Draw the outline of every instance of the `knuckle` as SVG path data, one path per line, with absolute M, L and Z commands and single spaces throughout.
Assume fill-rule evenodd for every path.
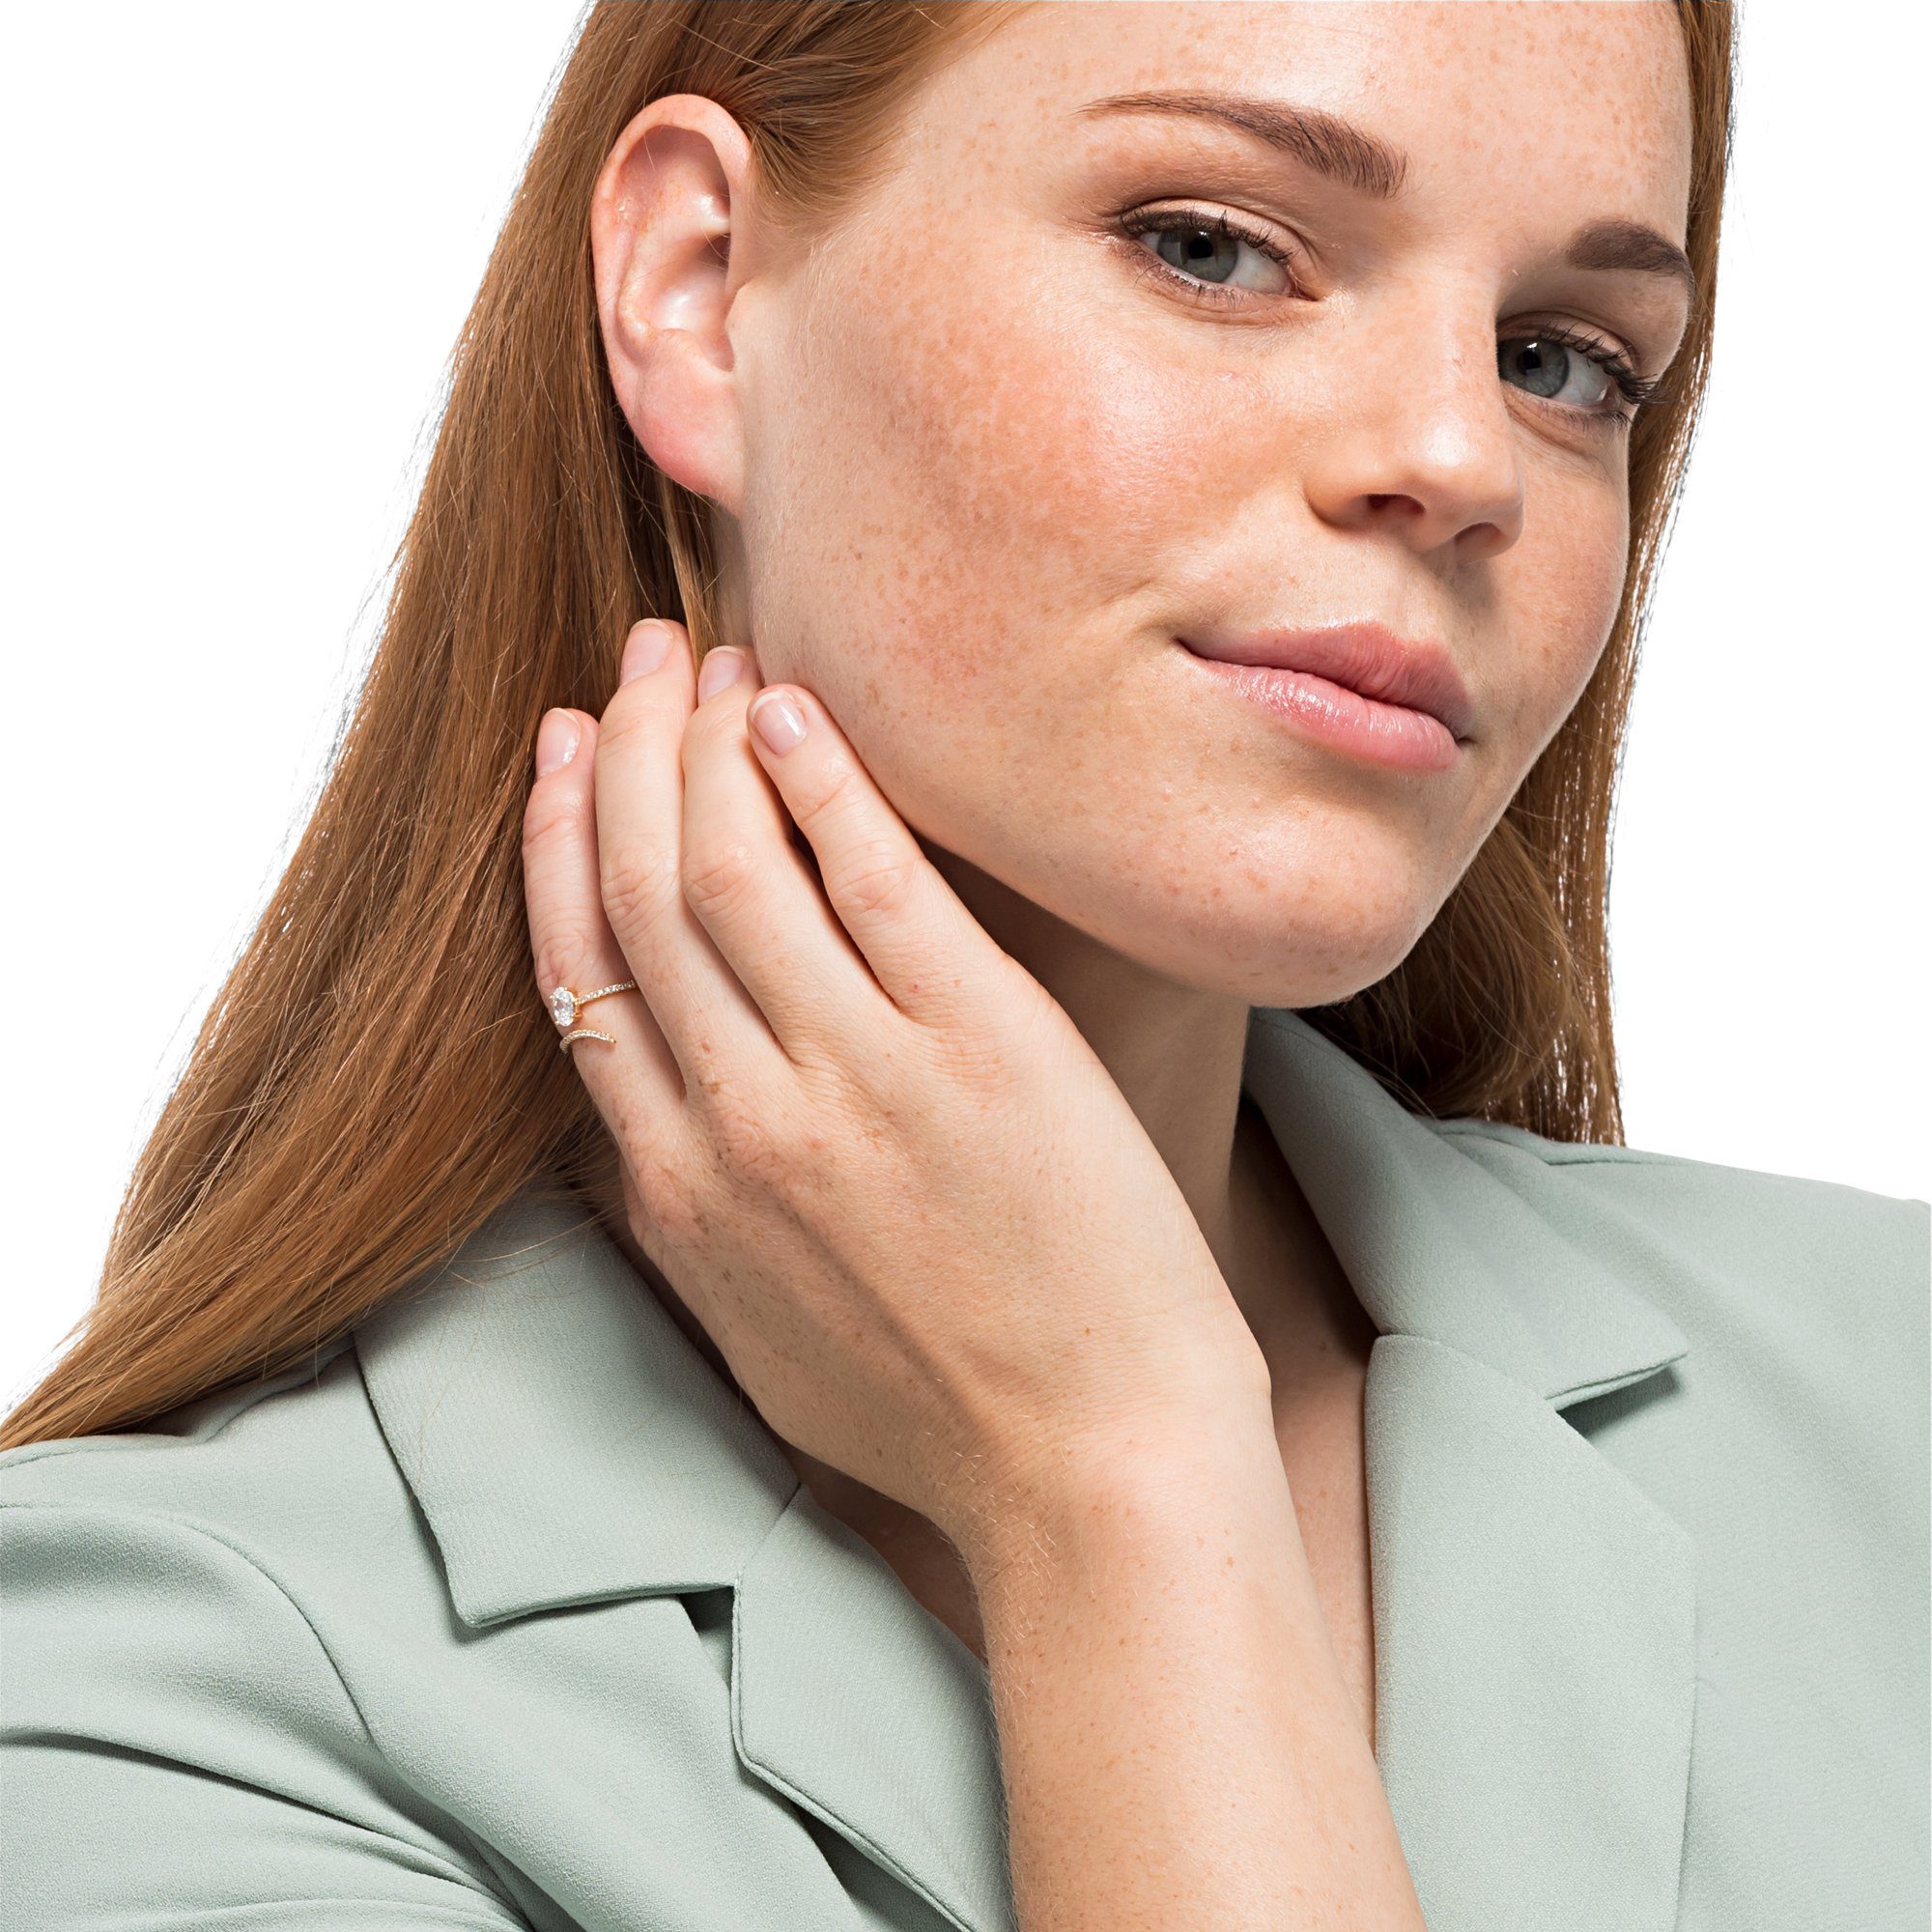
M 834 903 L 866 915 L 893 916 L 910 910 L 918 886 L 917 868 L 896 841 L 874 836 L 838 853 L 830 868 L 821 866 L 821 873 Z
M 600 894 L 608 916 L 615 929 L 636 931 L 649 927 L 657 922 L 679 892 L 675 861 L 660 847 L 647 842 L 619 856 L 600 852 Z
M 552 786 L 538 780 L 526 801 L 522 823 L 522 845 L 526 858 L 548 850 L 556 844 L 580 837 L 585 822 L 583 795 L 567 787 Z
M 989 974 L 968 980 L 953 1006 L 947 1030 L 960 1075 L 1004 1088 L 1010 1086 L 1017 1071 L 1065 1063 L 1068 1045 L 1065 1011 L 1034 976 L 1015 960 L 1002 955 Z
M 681 741 L 681 755 L 688 763 L 693 757 L 705 755 L 723 745 L 730 737 L 743 734 L 742 721 L 727 705 L 698 704 L 684 721 Z
M 637 1191 L 652 1226 L 671 1248 L 688 1253 L 696 1249 L 702 1237 L 707 1221 L 702 1195 L 687 1176 L 668 1165 L 653 1165 L 636 1177 Z
M 687 744 L 710 744 L 745 728 L 730 706 L 706 701 L 693 706 L 684 720 L 684 736 Z
M 751 897 L 755 878 L 755 860 L 752 846 L 741 840 L 727 840 L 717 844 L 687 848 L 682 864 L 682 889 L 687 901 L 698 914 L 722 914 L 727 917 Z
M 658 738 L 662 729 L 660 705 L 652 699 L 652 680 L 644 679 L 619 685 L 611 696 L 599 720 L 598 742 L 600 751 L 607 745 L 622 749 L 625 757 L 632 755 L 633 740 Z M 637 747 L 638 754 L 643 754 L 643 746 Z
M 588 963 L 598 958 L 598 935 L 586 921 L 565 916 L 536 942 L 534 954 L 540 992 L 546 996 L 560 984 L 582 985 L 584 975 L 593 970 Z
M 940 1081 L 980 1097 L 984 1102 L 1010 1098 L 1014 1066 L 1029 1064 L 1015 1054 L 1015 1043 L 1004 1028 L 968 1021 L 949 1028 L 934 1037 L 929 1049 Z
M 841 760 L 825 773 L 815 785 L 805 791 L 793 804 L 794 813 L 802 829 L 812 835 L 819 826 L 830 825 L 857 810 L 861 804 L 863 788 L 855 769 Z
M 789 1164 L 789 1151 L 784 1134 L 775 1126 L 768 1110 L 761 1108 L 728 1083 L 720 1083 L 707 1096 L 710 1136 L 718 1156 L 738 1182 L 750 1182 L 762 1191 L 782 1192 Z

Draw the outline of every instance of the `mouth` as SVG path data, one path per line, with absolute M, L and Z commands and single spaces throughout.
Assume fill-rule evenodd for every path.
M 1191 657 L 1236 694 L 1259 703 L 1303 735 L 1372 762 L 1400 769 L 1443 770 L 1455 764 L 1463 746 L 1473 741 L 1474 705 L 1447 650 L 1433 640 L 1406 641 L 1377 623 L 1360 623 L 1315 630 L 1261 630 L 1240 634 L 1211 630 L 1175 639 Z

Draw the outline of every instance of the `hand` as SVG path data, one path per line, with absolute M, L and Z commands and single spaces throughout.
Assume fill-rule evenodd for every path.
M 748 650 L 742 678 L 699 700 L 688 634 L 671 624 L 663 668 L 622 681 L 601 717 L 553 712 L 539 750 L 566 718 L 580 733 L 575 756 L 537 778 L 524 819 L 524 863 L 537 985 L 584 990 L 635 978 L 640 990 L 600 999 L 577 1022 L 615 1036 L 567 1048 L 618 1147 L 629 1225 L 639 1246 L 700 1321 L 766 1423 L 783 1440 L 921 1513 L 964 1550 L 1022 1492 L 1053 1498 L 1100 1458 L 1142 1455 L 1268 1410 L 1262 1355 L 1178 1186 L 1118 1088 L 1062 1008 L 978 923 L 920 848 L 816 696 L 796 684 L 776 687 L 760 717 L 791 703 L 805 735 L 781 753 L 747 725 L 758 673 Z M 627 644 L 627 671 L 654 627 L 639 625 Z

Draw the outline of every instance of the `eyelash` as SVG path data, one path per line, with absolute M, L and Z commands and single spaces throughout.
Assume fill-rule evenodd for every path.
M 1282 267 L 1295 284 L 1293 259 L 1269 234 L 1221 211 L 1185 207 L 1136 211 L 1119 219 L 1116 230 L 1130 242 L 1128 253 L 1136 269 L 1208 306 L 1235 306 L 1242 296 L 1191 277 L 1136 243 L 1141 236 L 1173 230 L 1201 231 L 1244 242 Z M 1503 340 L 1514 342 L 1536 339 L 1581 352 L 1608 374 L 1623 409 L 1588 408 L 1565 404 L 1547 404 L 1566 414 L 1628 427 L 1642 409 L 1654 401 L 1662 378 L 1642 378 L 1623 351 L 1585 330 L 1562 324 L 1549 324 Z

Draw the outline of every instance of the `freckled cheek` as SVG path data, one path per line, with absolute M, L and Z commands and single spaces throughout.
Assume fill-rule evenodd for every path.
M 862 452 L 867 498 L 859 514 L 893 546 L 909 614 L 956 617 L 945 657 L 955 669 L 959 653 L 980 657 L 990 675 L 1012 664 L 1012 640 L 1044 632 L 1065 640 L 1048 656 L 1075 670 L 1068 631 L 1160 578 L 1163 557 L 1201 519 L 1226 471 L 1226 439 L 1214 417 L 1239 410 L 1234 389 L 1176 378 L 1115 324 L 1100 321 L 1083 331 L 1076 319 L 1028 305 L 1015 321 L 1009 297 L 990 312 L 924 313 L 899 329 L 883 328 L 851 373 L 865 432 L 845 443 Z
M 1503 578 L 1506 629 L 1495 640 L 1496 662 L 1483 668 L 1492 720 L 1487 737 L 1510 769 L 1498 775 L 1514 785 L 1568 718 L 1600 663 L 1620 601 L 1626 566 L 1627 527 L 1618 508 L 1599 490 L 1548 505 L 1508 562 Z
M 1225 513 L 1238 492 L 1243 386 L 1162 362 L 1146 331 L 1011 296 L 1009 281 L 992 281 L 975 303 L 877 271 L 877 262 L 835 325 L 816 324 L 804 359 L 775 382 L 747 538 L 761 629 L 776 635 L 768 676 L 785 676 L 785 663 L 822 694 L 885 788 L 920 827 L 944 843 L 981 848 L 1028 810 L 1063 809 L 1071 792 L 1098 809 L 1134 784 L 1133 770 L 1179 755 L 1144 701 L 1149 652 L 1228 526 Z
M 774 632 L 767 675 L 784 676 L 789 662 L 881 759 L 899 761 L 911 794 L 956 795 L 968 760 L 1018 756 L 1051 739 L 1061 762 L 1080 707 L 1106 700 L 1102 691 L 1173 607 L 1173 551 L 1190 552 L 1202 488 L 1228 460 L 1201 397 L 1235 414 L 1235 388 L 1162 372 L 1142 345 L 1077 330 L 1064 313 L 1002 299 L 947 307 L 946 295 L 868 273 L 838 327 L 818 322 L 796 366 L 773 372 L 745 521 L 760 629 Z
M 1010 585 L 1027 607 L 1052 586 L 1089 606 L 1147 578 L 1150 566 L 1202 512 L 1201 494 L 1225 467 L 1227 443 L 1216 429 L 1211 398 L 1097 342 L 1018 339 L 984 368 L 953 373 L 914 390 L 921 412 L 909 434 L 930 460 L 919 464 L 927 527 L 971 542 L 984 557 L 1023 559 L 1048 575 L 1046 582 Z

